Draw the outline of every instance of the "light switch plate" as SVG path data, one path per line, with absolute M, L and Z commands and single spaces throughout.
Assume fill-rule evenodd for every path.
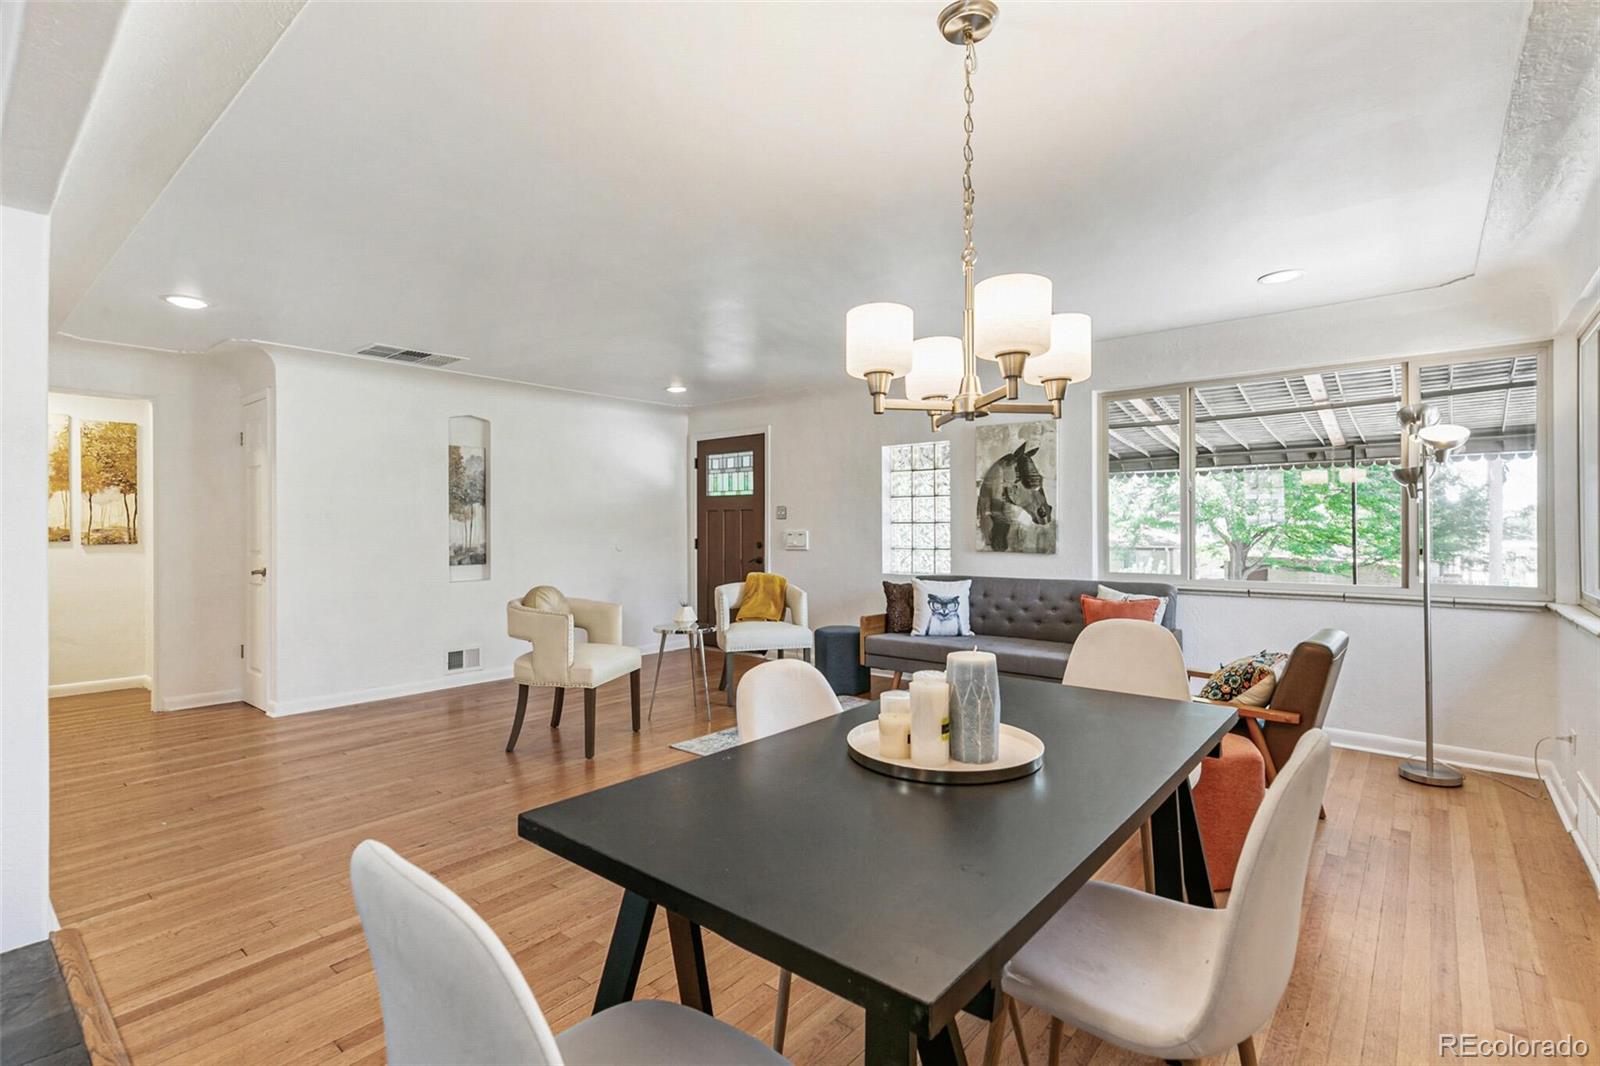
M 796 551 L 804 551 L 809 550 L 809 530 L 786 530 L 783 535 L 785 550 Z
M 777 520 L 785 520 L 788 516 L 788 510 L 786 506 L 777 504 L 775 516 Z

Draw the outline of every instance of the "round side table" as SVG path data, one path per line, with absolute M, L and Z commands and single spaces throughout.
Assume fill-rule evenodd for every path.
M 673 622 L 655 625 L 653 629 L 660 637 L 656 668 L 654 674 L 648 718 L 653 716 L 653 709 L 666 643 L 669 636 L 681 635 L 686 637 L 691 660 L 689 666 L 692 700 L 703 696 L 707 722 L 712 719 L 705 653 L 705 635 L 716 628 L 696 622 L 685 625 Z M 697 656 L 700 674 L 698 691 L 695 682 L 695 662 Z

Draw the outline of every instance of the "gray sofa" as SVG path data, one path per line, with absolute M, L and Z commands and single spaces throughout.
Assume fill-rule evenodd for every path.
M 862 617 L 861 662 L 868 667 L 906 673 L 924 669 L 941 669 L 949 651 L 974 648 L 995 653 L 1001 673 L 1060 681 L 1073 643 L 1084 626 L 1080 596 L 1094 595 L 1101 584 L 1127 593 L 1162 596 L 1169 600 L 1161 624 L 1179 636 L 1177 591 L 1172 585 L 1148 582 L 992 577 L 971 577 L 970 619 L 974 637 L 929 637 L 884 632 L 884 615 Z M 967 580 L 966 576 L 939 576 L 927 580 Z

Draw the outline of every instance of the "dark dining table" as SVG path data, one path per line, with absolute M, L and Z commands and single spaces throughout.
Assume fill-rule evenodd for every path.
M 681 1001 L 709 1013 L 712 1007 L 701 932 L 704 928 L 864 1008 L 867 1064 L 910 1063 L 913 1043 L 925 1064 L 964 1061 L 955 1019 L 962 1009 L 989 1018 L 1001 971 L 1011 956 L 1150 818 L 1157 890 L 1163 895 L 1210 907 L 1211 891 L 1187 777 L 1237 721 L 1231 709 L 1006 678 L 1001 683 L 1003 720 L 1039 736 L 1045 747 L 1042 769 L 1025 778 L 989 785 L 929 785 L 890 778 L 852 762 L 845 749 L 848 729 L 877 716 L 875 704 L 519 815 L 520 836 L 622 887 L 624 891 L 596 997 L 595 1012 L 633 998 L 656 907 L 665 907 Z

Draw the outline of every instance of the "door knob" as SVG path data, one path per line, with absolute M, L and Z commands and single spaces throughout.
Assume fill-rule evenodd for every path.
M 751 565 L 759 567 L 763 565 L 765 559 L 758 557 L 750 561 Z
M 251 576 L 265 577 L 267 573 L 267 569 L 264 567 L 251 570 L 250 572 Z

